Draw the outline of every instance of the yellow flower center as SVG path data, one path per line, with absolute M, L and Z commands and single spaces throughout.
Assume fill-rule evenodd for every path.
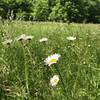
M 56 63 L 57 61 L 57 59 L 51 59 L 50 63 Z
M 56 85 L 58 83 L 58 79 L 55 79 L 54 82 Z

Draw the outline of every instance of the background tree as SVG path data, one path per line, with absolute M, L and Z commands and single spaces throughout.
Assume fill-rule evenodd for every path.
M 48 19 L 49 14 L 49 10 L 48 1 L 46 0 L 36 0 L 35 6 L 33 7 L 33 11 L 32 16 L 33 14 L 33 20 L 40 21 L 47 21 Z
M 0 16 L 4 19 L 10 19 L 8 18 L 15 19 L 27 20 L 44 21 L 53 21 L 70 22 L 76 22 L 80 23 L 83 22 L 87 22 L 100 23 L 100 0 L 0 0 Z

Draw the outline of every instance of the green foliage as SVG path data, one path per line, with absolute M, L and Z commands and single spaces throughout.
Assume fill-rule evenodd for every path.
M 65 3 L 65 11 L 67 13 L 67 18 L 70 22 L 76 22 L 77 21 L 76 17 L 77 18 L 77 15 L 80 15 L 79 11 L 78 12 L 77 5 L 74 5 L 74 3 L 69 1 Z M 78 20 L 79 20 L 79 19 Z
M 66 20 L 67 16 L 67 12 L 66 14 L 65 9 L 62 5 L 59 4 L 61 3 L 57 3 L 52 9 L 52 12 L 50 13 L 49 20 L 54 21 L 68 21 Z
M 37 0 L 33 9 L 33 15 L 32 13 L 33 17 L 33 20 L 40 21 L 44 21 L 48 20 L 49 12 L 48 5 L 48 1 L 46 0 Z
M 0 21 L 0 77 L 0 100 L 99 100 L 100 98 L 100 27 L 99 25 L 89 24 L 79 24 L 53 23 L 31 22 L 17 21 L 9 22 L 7 21 L 2 24 Z M 53 53 L 57 53 L 61 54 L 61 56 L 57 63 L 49 67 L 49 66 L 44 65 L 44 60 L 50 55 L 55 54 Z M 50 79 L 54 74 L 61 75 L 60 80 L 56 87 L 52 87 L 50 84 Z M 27 41 L 16 41 L 16 38 L 23 34 L 24 33 L 25 34 L 34 36 L 33 40 Z M 3 45 L 3 42 L 7 39 L 11 39 L 14 41 L 9 45 Z M 40 43 L 39 40 L 44 37 L 49 38 L 47 39 L 49 40 L 44 43 Z M 67 39 L 68 36 L 72 36 L 76 37 L 76 40 L 72 41 L 68 40 Z M 63 80 L 63 85 L 62 83 Z
M 0 16 L 5 19 L 14 19 L 27 20 L 44 21 L 54 21 L 71 22 L 80 22 L 78 23 L 85 22 L 90 22 L 99 23 L 100 21 L 100 0 L 0 0 Z
M 91 1 L 89 5 L 89 2 L 88 2 L 89 10 L 88 9 L 89 17 L 88 20 L 89 22 L 95 22 L 96 23 L 96 22 L 99 22 L 100 23 L 100 0 L 96 0 L 96 1 Z M 90 5 L 91 4 L 91 5 Z
M 26 21 L 28 16 L 29 17 L 31 12 L 32 12 L 31 6 L 32 8 L 32 2 L 31 4 L 30 0 L 1 0 L 0 3 L 0 13 L 1 15 L 0 16 L 6 19 L 10 19 L 8 18 L 12 17 L 12 14 L 13 16 L 12 20 L 13 19 L 18 18 L 19 19 L 19 16 L 17 15 L 22 15 L 20 17 L 25 17 L 25 19 Z M 13 14 L 12 13 L 13 11 Z

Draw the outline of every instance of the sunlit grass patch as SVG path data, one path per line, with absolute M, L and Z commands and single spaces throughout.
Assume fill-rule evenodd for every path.
M 0 30 L 0 99 L 3 100 L 15 100 L 19 99 L 20 100 L 24 99 L 35 100 L 71 100 L 99 100 L 100 94 L 100 29 L 99 25 L 89 24 L 76 24 L 70 23 L 72 24 L 60 23 L 45 23 L 39 22 L 41 23 L 31 22 L 25 22 L 15 21 L 15 22 L 8 23 L 10 22 L 5 22 L 5 23 L 1 25 Z M 13 40 L 11 41 L 9 47 L 8 45 L 4 45 L 4 41 L 7 40 L 6 43 L 7 44 L 9 39 Z M 55 77 L 53 76 L 58 75 Z

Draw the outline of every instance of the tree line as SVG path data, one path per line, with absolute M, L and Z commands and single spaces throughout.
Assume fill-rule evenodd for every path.
M 88 22 L 95 23 L 100 23 L 100 0 L 0 0 L 0 17 L 4 19 L 9 19 L 16 20 L 14 19 L 23 20 L 41 21 L 47 21 L 64 22 L 71 22 L 84 23 Z

